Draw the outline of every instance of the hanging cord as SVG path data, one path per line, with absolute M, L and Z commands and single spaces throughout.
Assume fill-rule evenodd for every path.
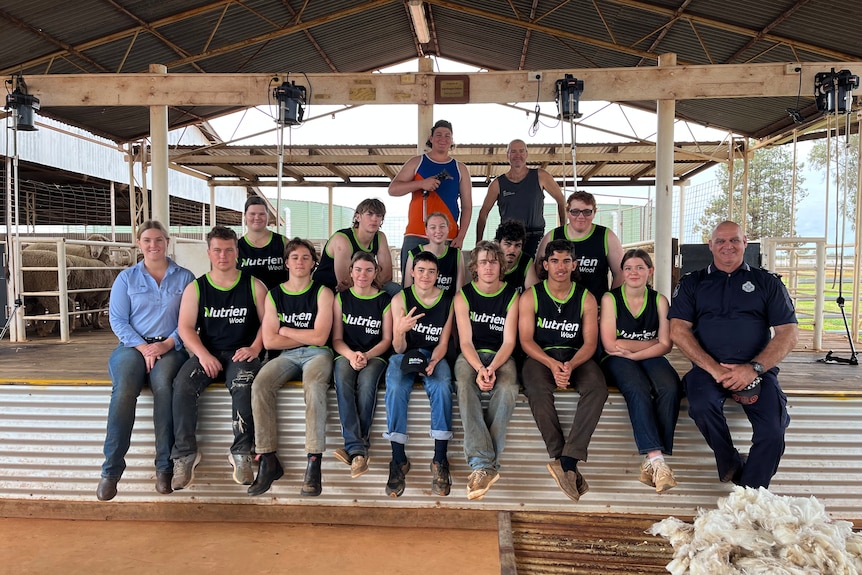
M 534 137 L 537 133 L 539 128 L 541 108 L 539 103 L 541 90 L 541 82 L 537 82 L 537 93 L 536 100 L 534 108 L 534 118 L 528 130 L 529 137 Z

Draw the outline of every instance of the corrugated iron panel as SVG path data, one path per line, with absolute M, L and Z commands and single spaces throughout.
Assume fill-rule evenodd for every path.
M 223 387 L 212 387 L 202 396 L 198 434 L 203 458 L 190 489 L 164 497 L 154 492 L 151 396 L 146 391 L 139 401 L 135 431 L 117 501 L 180 501 L 264 504 L 476 508 L 496 510 L 563 511 L 691 516 L 698 507 L 710 507 L 731 488 L 717 481 L 711 454 L 684 410 L 677 430 L 675 454 L 670 460 L 681 485 L 661 496 L 636 481 L 639 462 L 622 396 L 612 393 L 591 444 L 589 461 L 580 467 L 592 488 L 577 505 L 567 500 L 546 471 L 547 453 L 524 397 L 520 398 L 510 425 L 500 480 L 481 502 L 468 502 L 464 490 L 469 469 L 462 456 L 463 432 L 455 402 L 454 432 L 449 451 L 454 483 L 451 496 L 442 498 L 431 495 L 429 465 L 434 443 L 429 437 L 429 403 L 422 390 L 414 390 L 410 408 L 410 441 L 406 450 L 413 464 L 404 495 L 396 500 L 384 495 L 391 450 L 381 436 L 386 427 L 382 390 L 372 431 L 371 472 L 352 481 L 347 468 L 332 457 L 331 451 L 342 445 L 334 392 L 330 390 L 323 495 L 317 498 L 298 497 L 305 465 L 303 396 L 299 386 L 286 386 L 278 395 L 281 446 L 279 452 L 287 473 L 265 497 L 249 498 L 244 487 L 232 483 L 227 457 L 231 437 L 229 395 Z M 28 386 L 1 385 L 0 390 L 0 497 L 14 499 L 95 501 L 110 387 Z M 862 398 L 791 397 L 792 418 L 786 453 L 772 487 L 776 493 L 799 496 L 816 495 L 835 518 L 862 519 Z M 728 406 L 734 438 L 745 448 L 750 432 L 740 408 Z M 558 394 L 558 405 L 563 423 L 571 421 L 578 394 Z

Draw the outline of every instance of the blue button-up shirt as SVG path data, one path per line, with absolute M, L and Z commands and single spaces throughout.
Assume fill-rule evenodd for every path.
M 112 287 L 109 306 L 109 318 L 112 329 L 124 347 L 133 347 L 146 343 L 144 338 L 159 337 L 173 337 L 177 351 L 183 347 L 177 328 L 180 303 L 184 289 L 194 278 L 192 271 L 180 266 L 168 258 L 168 268 L 162 281 L 159 285 L 145 268 L 143 261 L 119 274 Z

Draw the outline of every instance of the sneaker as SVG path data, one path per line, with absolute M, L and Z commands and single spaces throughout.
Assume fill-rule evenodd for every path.
M 351 465 L 351 458 L 347 451 L 343 448 L 339 448 L 334 451 L 333 456 L 339 461 L 347 465 Z
M 654 473 L 649 457 L 645 456 L 643 461 L 640 467 L 639 481 L 644 484 L 650 487 L 655 487 L 655 484 L 653 480 Z
M 657 460 L 652 462 L 653 476 L 653 481 L 657 493 L 662 493 L 678 485 L 677 484 L 672 471 L 664 460 Z
M 406 463 L 398 465 L 394 460 L 391 460 L 389 465 L 390 471 L 386 487 L 386 494 L 392 497 L 398 497 L 403 494 L 406 484 L 405 478 L 411 467 L 409 460 Z
M 351 463 L 351 477 L 356 478 L 368 472 L 368 466 L 371 459 L 367 457 L 362 455 L 355 455 Z
M 450 494 L 451 486 L 451 478 L 449 470 L 449 465 L 448 461 L 440 462 L 436 462 L 432 461 L 430 468 L 433 477 L 432 480 L 432 492 L 436 495 L 443 496 L 447 496 Z
M 235 482 L 242 485 L 250 485 L 254 482 L 253 460 L 253 456 L 249 454 L 228 453 L 228 459 L 233 469 L 232 477 Z
M 559 460 L 555 460 L 546 466 L 549 472 L 558 486 L 568 498 L 575 502 L 579 501 L 582 488 L 585 494 L 589 489 L 584 479 L 578 472 L 564 471 Z M 580 480 L 582 485 L 578 486 L 578 480 Z
M 201 460 L 201 455 L 199 451 L 179 458 L 173 459 L 174 473 L 171 483 L 171 486 L 174 491 L 183 489 L 188 486 L 193 482 L 195 469 Z
M 488 468 L 481 468 L 473 471 L 470 475 L 468 479 L 466 491 L 468 500 L 478 500 L 483 497 L 494 483 L 500 479 L 499 473 L 495 470 Z

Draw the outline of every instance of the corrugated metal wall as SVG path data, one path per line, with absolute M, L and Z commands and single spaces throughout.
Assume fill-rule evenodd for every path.
M 153 489 L 151 397 L 146 391 L 139 401 L 135 431 L 117 501 L 311 505 L 475 508 L 493 510 L 560 511 L 670 515 L 694 515 L 698 507 L 713 507 L 717 498 L 727 493 L 731 486 L 717 482 L 712 456 L 683 408 L 677 433 L 675 455 L 669 460 L 681 485 L 661 496 L 636 481 L 638 461 L 623 397 L 612 392 L 592 442 L 589 461 L 580 466 L 592 489 L 577 505 L 560 493 L 545 468 L 548 458 L 525 398 L 521 396 L 511 423 L 499 481 L 481 502 L 469 502 L 464 493 L 468 469 L 462 454 L 463 433 L 456 406 L 454 415 L 455 435 L 449 450 L 454 483 L 452 494 L 446 498 L 431 496 L 429 464 L 434 444 L 429 437 L 429 403 L 422 390 L 414 390 L 410 408 L 410 439 L 407 450 L 413 465 L 404 495 L 396 500 L 384 495 L 390 452 L 381 435 L 385 428 L 382 390 L 373 429 L 370 473 L 352 480 L 347 467 L 330 456 L 333 449 L 342 446 L 334 390 L 330 390 L 323 495 L 317 498 L 298 497 L 305 465 L 303 399 L 300 387 L 286 386 L 279 394 L 280 455 L 287 473 L 267 495 L 251 499 L 245 488 L 232 482 L 227 456 L 231 433 L 229 396 L 223 387 L 211 387 L 202 397 L 198 434 L 203 458 L 191 488 L 168 496 L 158 495 Z M 0 385 L 0 497 L 9 499 L 95 501 L 110 387 Z M 819 497 L 834 518 L 861 519 L 862 510 L 862 398 L 810 397 L 791 397 L 792 424 L 788 432 L 787 450 L 772 487 L 774 493 Z M 745 451 L 750 431 L 740 407 L 728 405 L 735 438 Z M 570 423 L 577 398 L 576 393 L 562 393 L 557 396 L 562 421 Z

